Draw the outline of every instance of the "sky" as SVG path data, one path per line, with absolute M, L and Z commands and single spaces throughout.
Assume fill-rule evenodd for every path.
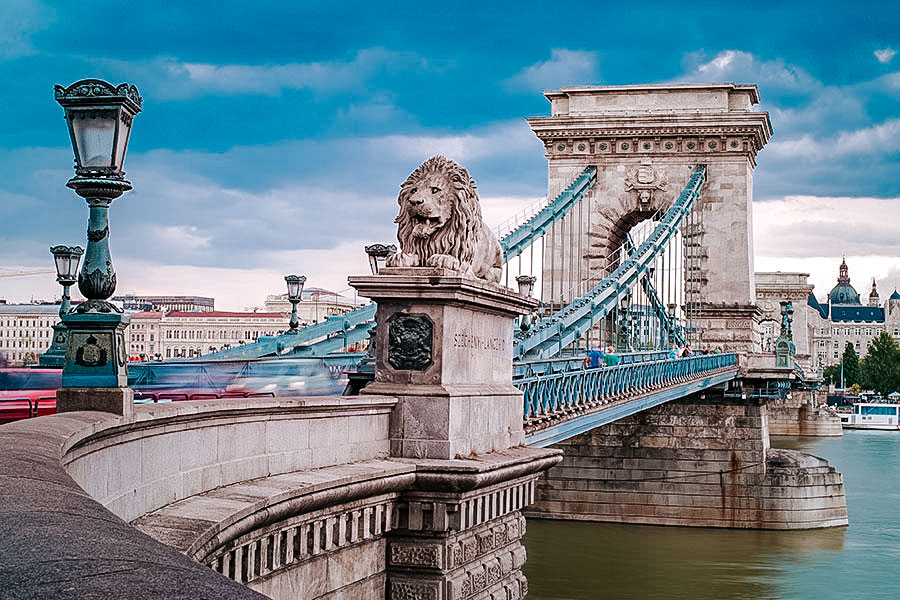
M 543 90 L 564 86 L 688 82 L 756 83 L 776 133 L 759 155 L 754 182 L 755 269 L 808 272 L 820 297 L 834 285 L 841 256 L 846 255 L 853 285 L 866 296 L 874 277 L 883 297 L 900 283 L 900 7 L 896 2 L 553 2 L 266 2 L 58 2 L 0 1 L 0 70 L 8 84 L 0 86 L 0 273 L 51 269 L 50 244 L 85 244 L 86 204 L 64 185 L 72 173 L 72 148 L 52 86 L 90 77 L 135 84 L 144 98 L 143 111 L 135 120 L 125 170 L 135 189 L 114 202 L 110 211 L 110 240 L 120 293 L 215 296 L 217 309 L 236 310 L 262 305 L 267 294 L 283 293 L 285 273 L 307 274 L 309 285 L 347 293 L 346 275 L 368 272 L 364 244 L 395 241 L 396 195 L 404 178 L 430 155 L 443 154 L 465 166 L 477 182 L 486 221 L 493 226 L 547 194 L 546 159 L 523 118 L 550 114 Z M 0 297 L 12 302 L 59 297 L 54 274 L 0 278 Z

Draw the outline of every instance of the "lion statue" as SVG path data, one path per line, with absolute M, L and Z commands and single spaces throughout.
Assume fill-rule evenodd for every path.
M 499 242 L 483 221 L 475 183 L 466 170 L 454 162 L 441 156 L 436 156 L 429 159 L 413 172 L 402 185 L 398 200 L 400 211 L 395 221 L 398 225 L 398 238 L 400 250 L 387 258 L 387 266 L 404 267 L 437 267 L 456 271 L 466 276 L 499 283 L 502 271 L 502 252 Z

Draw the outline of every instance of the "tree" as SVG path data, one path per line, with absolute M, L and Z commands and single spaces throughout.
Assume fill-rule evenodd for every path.
M 824 368 L 823 373 L 823 378 L 827 386 L 828 385 L 832 384 L 836 385 L 840 385 L 841 378 L 840 375 L 841 368 L 840 364 L 834 364 L 828 366 Z
M 900 348 L 890 335 L 886 332 L 882 332 L 879 336 L 874 339 L 866 357 L 861 363 L 861 382 L 867 389 L 871 389 L 879 393 L 884 399 L 889 394 L 897 390 L 900 385 Z
M 845 388 L 850 387 L 855 384 L 860 383 L 860 376 L 859 357 L 851 343 L 847 342 L 844 351 L 842 355 L 841 362 L 838 366 L 839 370 L 843 365 L 843 382 Z M 839 372 L 837 382 L 840 386 L 840 374 Z

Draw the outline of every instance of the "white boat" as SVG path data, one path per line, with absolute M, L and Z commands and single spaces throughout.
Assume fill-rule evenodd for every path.
M 864 429 L 895 430 L 900 429 L 900 415 L 898 415 L 899 404 L 871 403 L 854 403 L 852 413 L 840 413 L 842 427 L 850 429 Z

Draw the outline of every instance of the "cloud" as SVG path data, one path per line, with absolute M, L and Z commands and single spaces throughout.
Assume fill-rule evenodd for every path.
M 900 198 L 834 197 L 802 196 L 797 195 L 760 203 L 754 203 L 754 229 L 756 250 L 760 255 L 791 257 L 835 256 L 840 254 L 900 256 L 900 238 L 896 233 L 900 228 Z
M 810 281 L 815 284 L 817 297 L 823 296 L 834 285 L 842 254 L 846 255 L 852 281 L 858 291 L 867 292 L 872 279 L 876 279 L 884 298 L 884 292 L 900 285 L 900 240 L 896 233 L 900 227 L 900 198 L 793 196 L 788 196 L 776 200 L 753 204 L 755 263 L 756 271 L 810 272 Z
M 32 34 L 47 28 L 56 20 L 56 14 L 54 10 L 35 0 L 4 0 L 0 5 L 0 60 L 11 59 L 35 54 L 37 52 L 32 43 L 31 38 Z
M 883 49 L 875 50 L 874 53 L 875 56 L 878 61 L 883 64 L 889 63 L 896 54 L 895 50 L 891 48 L 885 48 Z
M 550 59 L 527 67 L 504 82 L 505 86 L 509 88 L 534 90 L 535 89 L 549 89 L 567 86 L 590 84 L 595 84 L 599 81 L 598 66 L 598 56 L 596 52 L 562 49 L 552 49 Z
M 823 88 L 822 84 L 800 67 L 787 63 L 782 59 L 762 60 L 750 53 L 738 50 L 723 50 L 710 59 L 705 51 L 699 51 L 687 54 L 684 61 L 686 70 L 685 74 L 677 78 L 677 81 L 701 82 L 718 82 L 729 81 L 755 83 L 762 88 L 769 87 L 782 91 L 789 91 L 807 93 Z
M 779 156 L 796 159 L 819 160 L 841 157 L 872 155 L 884 155 L 900 151 L 900 119 L 890 119 L 882 123 L 854 130 L 841 132 L 829 138 L 815 138 L 809 134 L 796 138 L 771 142 L 767 150 Z
M 285 90 L 307 90 L 323 94 L 334 94 L 351 91 L 366 92 L 366 83 L 378 75 L 409 69 L 427 70 L 428 62 L 412 52 L 397 52 L 378 47 L 359 50 L 352 59 L 298 63 L 274 64 L 221 64 L 183 61 L 173 57 L 158 57 L 149 61 L 140 62 L 105 59 L 96 62 L 122 76 L 153 89 L 156 98 L 186 98 L 207 95 L 278 95 Z

